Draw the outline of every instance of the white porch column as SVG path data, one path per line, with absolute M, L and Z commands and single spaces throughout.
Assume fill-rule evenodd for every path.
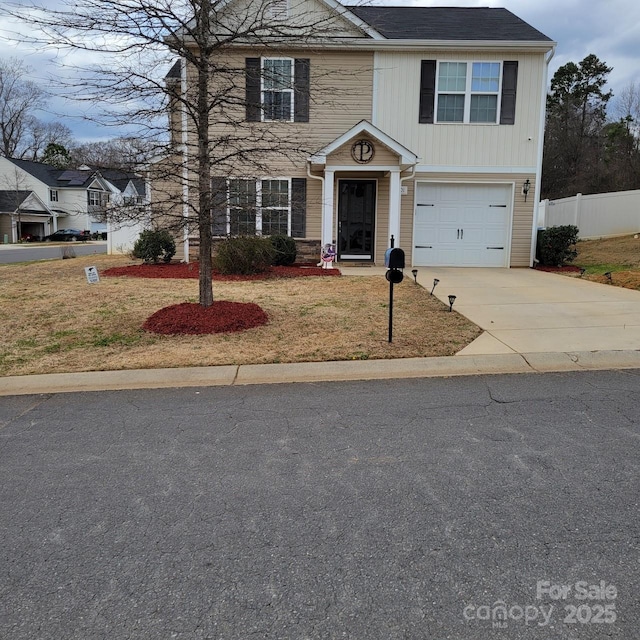
M 323 246 L 327 244 L 333 244 L 334 240 L 333 236 L 334 208 L 334 171 L 330 171 L 326 170 L 323 186 L 322 227 L 321 241 Z
M 395 247 L 399 247 L 400 237 L 400 219 L 401 197 L 400 169 L 393 169 L 390 173 L 389 204 L 389 227 L 387 243 L 389 243 L 391 235 L 394 235 Z

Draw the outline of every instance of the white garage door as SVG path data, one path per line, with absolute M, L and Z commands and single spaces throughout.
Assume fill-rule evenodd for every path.
M 490 184 L 482 185 L 476 184 L 418 183 L 416 190 L 416 203 L 414 229 L 413 263 L 418 266 L 488 266 L 507 267 L 511 210 L 512 185 Z

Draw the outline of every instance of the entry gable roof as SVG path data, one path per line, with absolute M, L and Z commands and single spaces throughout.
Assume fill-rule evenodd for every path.
M 363 134 L 367 134 L 371 137 L 376 139 L 394 153 L 398 155 L 400 164 L 405 165 L 415 165 L 419 160 L 418 156 L 377 127 L 368 121 L 362 120 L 357 124 L 308 159 L 313 164 L 326 165 L 327 157 L 355 137 Z

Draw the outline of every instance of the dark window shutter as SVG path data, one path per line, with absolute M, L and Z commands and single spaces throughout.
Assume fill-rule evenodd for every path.
M 419 123 L 434 123 L 435 90 L 436 84 L 436 60 L 421 60 L 420 88 L 419 117 Z
M 246 58 L 246 120 L 250 122 L 259 122 L 261 119 L 261 89 L 260 76 L 261 62 L 260 58 Z
M 291 235 L 295 238 L 306 238 L 306 178 L 292 178 L 291 211 Z
M 501 108 L 500 124 L 511 125 L 515 124 L 516 91 L 517 87 L 518 65 L 518 61 L 505 61 L 503 64 L 503 76 L 502 85 Z
M 224 178 L 213 177 L 211 182 L 212 186 L 212 234 L 215 236 L 227 236 L 227 180 Z
M 309 122 L 310 84 L 310 59 L 295 59 L 294 68 L 294 122 Z

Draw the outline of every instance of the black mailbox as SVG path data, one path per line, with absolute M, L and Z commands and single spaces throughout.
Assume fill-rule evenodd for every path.
M 390 269 L 405 269 L 405 254 L 403 250 L 399 248 L 389 248 L 385 253 L 385 266 Z

